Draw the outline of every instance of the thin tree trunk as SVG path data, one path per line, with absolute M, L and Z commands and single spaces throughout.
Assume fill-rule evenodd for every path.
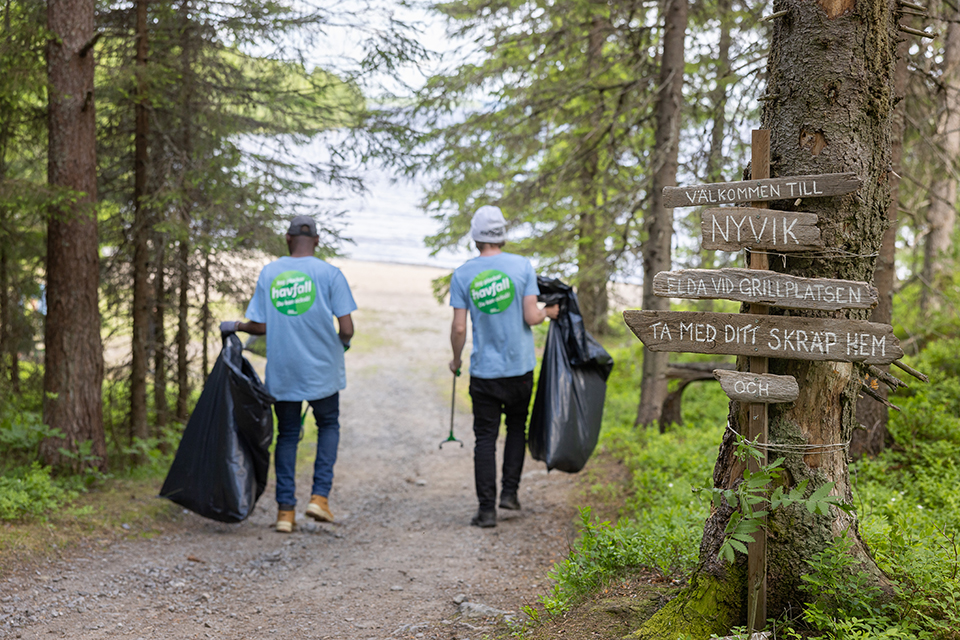
M 0 283 L 0 328 L 0 376 L 6 370 L 9 374 L 11 389 L 15 394 L 19 392 L 18 346 L 19 338 L 18 331 L 13 328 L 13 301 L 18 298 L 11 292 L 10 253 L 13 239 L 8 235 L 2 239 L 0 249 Z M 12 129 L 10 113 L 2 113 L 0 117 L 0 182 L 7 178 L 7 153 Z M 11 25 L 11 11 L 10 0 L 4 6 L 4 38 L 7 46 L 11 46 L 13 37 Z M 10 210 L 5 207 L 0 210 L 3 215 L 5 226 L 10 225 Z
M 133 264 L 132 341 L 132 367 L 130 383 L 131 401 L 131 432 L 136 438 L 147 439 L 149 435 L 147 412 L 147 349 L 150 309 L 149 272 L 149 239 L 150 225 L 148 209 L 145 202 L 147 193 L 148 145 L 149 128 L 146 91 L 146 81 L 148 46 L 147 19 L 147 0 L 136 0 L 136 29 L 137 37 L 136 58 L 138 95 L 135 107 L 135 148 L 134 163 L 135 167 L 133 240 L 134 250 Z
M 771 131 L 774 176 L 785 176 L 854 171 L 864 183 L 856 195 L 774 203 L 776 209 L 800 208 L 817 214 L 825 246 L 844 248 L 842 255 L 819 255 L 770 260 L 770 267 L 798 276 L 866 280 L 873 274 L 874 262 L 869 256 L 878 250 L 886 222 L 890 153 L 890 119 L 894 98 L 892 77 L 898 36 L 892 1 L 880 0 L 829 2 L 783 0 L 776 6 L 790 15 L 775 22 L 768 67 L 768 95 L 778 97 L 765 103 L 762 125 Z M 705 525 L 699 565 L 687 589 L 648 621 L 634 637 L 647 639 L 686 634 L 699 638 L 727 634 L 732 626 L 746 621 L 746 558 L 742 556 L 731 566 L 716 558 L 732 509 L 725 507 L 713 510 Z M 769 441 L 774 444 L 841 445 L 849 441 L 855 422 L 855 407 L 860 381 L 851 364 L 770 359 L 771 373 L 791 375 L 800 382 L 800 396 L 795 403 L 769 405 Z M 797 505 L 769 514 L 767 544 L 767 617 L 799 612 L 807 598 L 801 590 L 805 561 L 846 531 L 851 538 L 858 569 L 883 589 L 890 587 L 859 538 L 857 517 L 834 509 L 829 516 L 813 516 Z M 828 482 L 836 483 L 831 493 L 852 502 L 845 449 L 839 448 L 820 453 L 800 448 L 783 451 L 786 489 L 808 479 L 810 491 Z M 729 429 L 724 435 L 714 473 L 714 487 L 730 488 L 743 480 L 743 467 L 734 456 L 736 443 Z M 735 432 L 746 433 L 747 406 L 732 401 L 728 424 Z M 826 323 L 833 314 L 818 312 L 792 313 L 821 318 Z M 866 318 L 864 311 L 850 311 L 849 317 Z
M 891 161 L 892 171 L 889 175 L 890 199 L 887 209 L 887 227 L 883 234 L 873 281 L 878 291 L 879 302 L 870 314 L 870 321 L 889 325 L 892 320 L 893 294 L 896 276 L 895 268 L 896 238 L 899 226 L 899 189 L 905 127 L 905 103 L 902 99 L 895 107 L 891 120 Z M 861 428 L 855 429 L 851 438 L 850 453 L 855 460 L 865 455 L 877 455 L 884 449 L 888 434 L 888 410 L 886 406 L 867 395 L 862 395 L 857 402 L 857 420 Z M 894 94 L 901 98 L 905 95 L 909 73 L 907 57 L 911 41 L 905 38 L 897 46 L 897 61 L 894 73 Z M 888 387 L 880 383 L 876 390 L 885 399 L 888 394 Z M 889 365 L 879 367 L 885 371 L 889 371 Z
M 185 422 L 188 414 L 189 386 L 188 358 L 189 328 L 188 324 L 190 275 L 189 266 L 192 195 L 188 177 L 192 160 L 192 136 L 191 129 L 193 85 L 192 51 L 190 13 L 190 0 L 182 0 L 179 10 L 180 14 L 181 64 L 182 87 L 181 92 L 181 125 L 182 129 L 181 152 L 183 159 L 181 170 L 181 194 L 182 202 L 180 210 L 182 228 L 178 256 L 179 278 L 178 328 L 177 337 L 177 368 L 178 390 L 176 410 L 177 421 Z
M 669 310 L 669 299 L 656 296 L 653 291 L 654 276 L 659 272 L 669 270 L 671 266 L 671 247 L 673 232 L 673 211 L 662 206 L 662 188 L 676 184 L 680 125 L 683 105 L 682 92 L 684 77 L 684 43 L 688 17 L 688 0 L 665 0 L 663 48 L 657 108 L 657 130 L 655 136 L 654 173 L 651 184 L 650 207 L 644 222 L 646 237 L 642 245 L 643 261 L 643 308 L 647 310 Z M 664 352 L 653 352 L 644 347 L 640 399 L 636 424 L 647 426 L 659 421 L 663 404 L 668 392 L 665 374 L 669 355 Z
M 711 127 L 710 145 L 705 170 L 705 181 L 709 183 L 725 182 L 724 171 L 724 151 L 723 147 L 726 131 L 726 110 L 728 99 L 727 87 L 731 79 L 730 51 L 732 42 L 731 29 L 733 20 L 732 11 L 732 0 L 718 0 L 716 12 L 719 22 L 719 31 L 717 57 L 715 63 L 715 85 L 709 95 L 710 106 L 713 112 Z M 716 251 L 700 249 L 700 269 L 712 269 L 716 264 Z M 715 301 L 711 299 L 697 300 L 697 309 L 704 311 L 714 311 Z M 698 209 L 693 220 L 695 229 L 700 227 L 702 211 Z
M 96 206 L 97 184 L 93 49 L 95 0 L 47 0 L 48 28 L 51 34 L 47 48 L 49 89 L 49 126 L 48 179 L 51 186 L 69 189 L 78 194 L 77 200 L 50 211 L 47 235 L 45 353 L 43 416 L 45 424 L 64 433 L 64 438 L 48 438 L 40 447 L 46 464 L 69 463 L 59 451 L 61 447 L 76 453 L 81 443 L 90 441 L 92 458 L 87 463 L 103 469 L 106 465 L 102 407 L 103 358 L 98 300 L 99 266 Z
M 8 369 L 8 356 L 13 350 L 11 343 L 12 335 L 10 324 L 11 319 L 10 306 L 9 267 L 8 251 L 5 238 L 0 245 L 0 374 L 6 373 Z M 2 161 L 0 161 L 0 167 L 2 167 Z
M 167 380 L 167 369 L 165 323 L 165 316 L 167 304 L 167 295 L 165 287 L 165 260 L 166 238 L 158 233 L 155 237 L 156 255 L 156 260 L 154 282 L 154 353 L 154 397 L 155 423 L 158 437 L 167 423 L 169 411 L 166 392 Z
M 203 282 L 203 300 L 201 309 L 202 351 L 202 358 L 203 378 L 204 384 L 209 374 L 209 340 L 211 316 L 210 309 L 210 251 L 206 251 L 204 255 L 203 272 L 202 276 Z
M 600 124 L 604 108 L 601 96 L 598 92 L 599 105 L 590 116 L 590 131 L 583 143 L 591 149 L 585 155 L 581 175 L 583 194 L 579 224 L 577 255 L 578 266 L 577 287 L 578 300 L 587 330 L 596 335 L 607 333 L 608 297 L 607 285 L 610 275 L 607 263 L 605 240 L 604 207 L 599 203 L 597 182 L 599 170 L 599 155 L 594 137 L 600 135 Z M 588 34 L 587 61 L 588 72 L 592 74 L 602 62 L 602 50 L 607 30 L 607 23 L 599 16 L 594 18 Z
M 957 180 L 957 157 L 960 152 L 960 4 L 944 2 L 942 6 L 945 13 L 946 31 L 944 42 L 943 61 L 941 65 L 938 134 L 938 156 L 946 166 L 935 172 L 936 176 L 931 185 L 927 218 L 928 229 L 924 249 L 924 257 L 922 273 L 923 284 L 920 304 L 923 311 L 927 310 L 933 297 L 931 289 L 935 289 L 935 280 L 944 269 L 943 258 L 951 244 L 956 218 Z
M 726 109 L 728 98 L 727 87 L 731 77 L 730 61 L 732 9 L 732 0 L 718 0 L 716 11 L 720 22 L 719 26 L 718 51 L 715 63 L 715 86 L 709 94 L 710 106 L 713 112 L 710 147 L 707 159 L 705 180 L 710 183 L 724 182 L 723 169 L 724 160 L 723 147 L 726 130 Z
M 181 422 L 185 422 L 188 416 L 188 403 L 190 392 L 189 382 L 188 359 L 189 327 L 188 323 L 189 305 L 188 295 L 190 284 L 189 262 L 190 252 L 188 238 L 181 239 L 178 258 L 179 277 L 178 329 L 176 338 L 177 346 L 177 371 L 178 391 L 176 407 L 176 419 Z

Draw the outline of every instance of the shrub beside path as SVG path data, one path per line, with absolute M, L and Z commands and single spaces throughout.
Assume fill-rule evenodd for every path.
M 437 447 L 449 428 L 450 375 L 447 369 L 450 311 L 431 297 L 430 280 L 444 272 L 429 268 L 340 261 L 360 308 L 356 314 L 357 336 L 348 357 L 348 388 L 341 394 L 341 443 L 331 504 L 337 524 L 317 524 L 303 519 L 312 465 L 303 465 L 298 476 L 298 530 L 286 536 L 271 529 L 275 514 L 272 482 L 249 520 L 235 525 L 215 523 L 189 513 L 160 527 L 163 533 L 144 540 L 133 527 L 129 538 L 103 548 L 88 544 L 63 553 L 59 560 L 36 566 L 14 568 L 0 579 L 0 638 L 261 638 L 265 637 L 360 639 L 410 638 L 477 639 L 490 632 L 496 611 L 518 612 L 548 588 L 550 566 L 568 551 L 574 510 L 569 501 L 575 478 L 559 472 L 550 473 L 528 458 L 520 494 L 523 510 L 519 515 L 503 514 L 496 529 L 481 530 L 467 525 L 476 507 L 472 476 L 472 431 L 465 377 L 459 381 L 456 432 L 466 445 Z

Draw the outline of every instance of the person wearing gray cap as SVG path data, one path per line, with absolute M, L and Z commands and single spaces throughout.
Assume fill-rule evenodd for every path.
M 527 258 L 502 251 L 506 237 L 506 222 L 500 208 L 488 205 L 480 207 L 474 214 L 471 225 L 471 235 L 480 254 L 454 271 L 450 286 L 450 303 L 454 311 L 451 333 L 453 356 L 449 366 L 456 376 L 460 374 L 462 352 L 465 345 L 468 309 L 473 339 L 470 363 L 470 394 L 473 406 L 475 439 L 474 462 L 475 482 L 479 508 L 470 525 L 486 528 L 496 526 L 496 443 L 501 421 L 501 415 L 505 415 L 507 433 L 504 449 L 499 507 L 504 509 L 519 510 L 518 492 L 526 446 L 526 421 L 533 385 L 533 371 L 536 362 L 531 326 L 541 323 L 547 318 L 557 319 L 558 305 L 540 308 L 537 303 L 538 287 L 536 274 Z
M 302 422 L 301 413 L 302 401 L 306 400 L 313 409 L 318 432 L 311 501 L 306 508 L 307 516 L 319 521 L 332 522 L 334 518 L 328 503 L 339 441 L 339 393 L 346 385 L 344 352 L 349 348 L 354 329 L 351 313 L 357 309 L 348 284 L 340 270 L 313 255 L 319 243 L 316 222 L 308 216 L 296 216 L 291 222 L 285 238 L 291 255 L 271 262 L 260 273 L 254 295 L 246 311 L 247 322 L 225 321 L 220 325 L 222 335 L 237 331 L 266 336 L 267 360 L 265 382 L 268 391 L 276 398 L 277 438 L 275 447 L 276 497 L 278 503 L 277 532 L 289 533 L 295 526 L 295 463 Z

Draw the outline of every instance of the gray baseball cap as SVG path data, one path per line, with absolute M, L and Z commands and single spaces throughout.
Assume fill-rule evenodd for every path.
M 304 235 L 302 236 L 318 237 L 317 226 L 315 220 L 309 216 L 300 215 L 293 218 L 288 229 L 287 234 L 291 236 Z
M 471 226 L 471 236 L 474 241 L 488 243 L 497 244 L 506 240 L 506 221 L 499 207 L 490 205 L 486 205 L 479 208 L 475 213 L 472 219 Z

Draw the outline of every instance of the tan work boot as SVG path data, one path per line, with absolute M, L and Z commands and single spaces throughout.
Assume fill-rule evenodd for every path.
M 282 533 L 291 533 L 295 526 L 295 510 L 278 510 L 277 520 L 275 526 L 276 531 Z
M 307 507 L 305 512 L 307 516 L 321 522 L 334 522 L 334 517 L 329 508 L 327 497 L 312 494 L 310 502 Z

